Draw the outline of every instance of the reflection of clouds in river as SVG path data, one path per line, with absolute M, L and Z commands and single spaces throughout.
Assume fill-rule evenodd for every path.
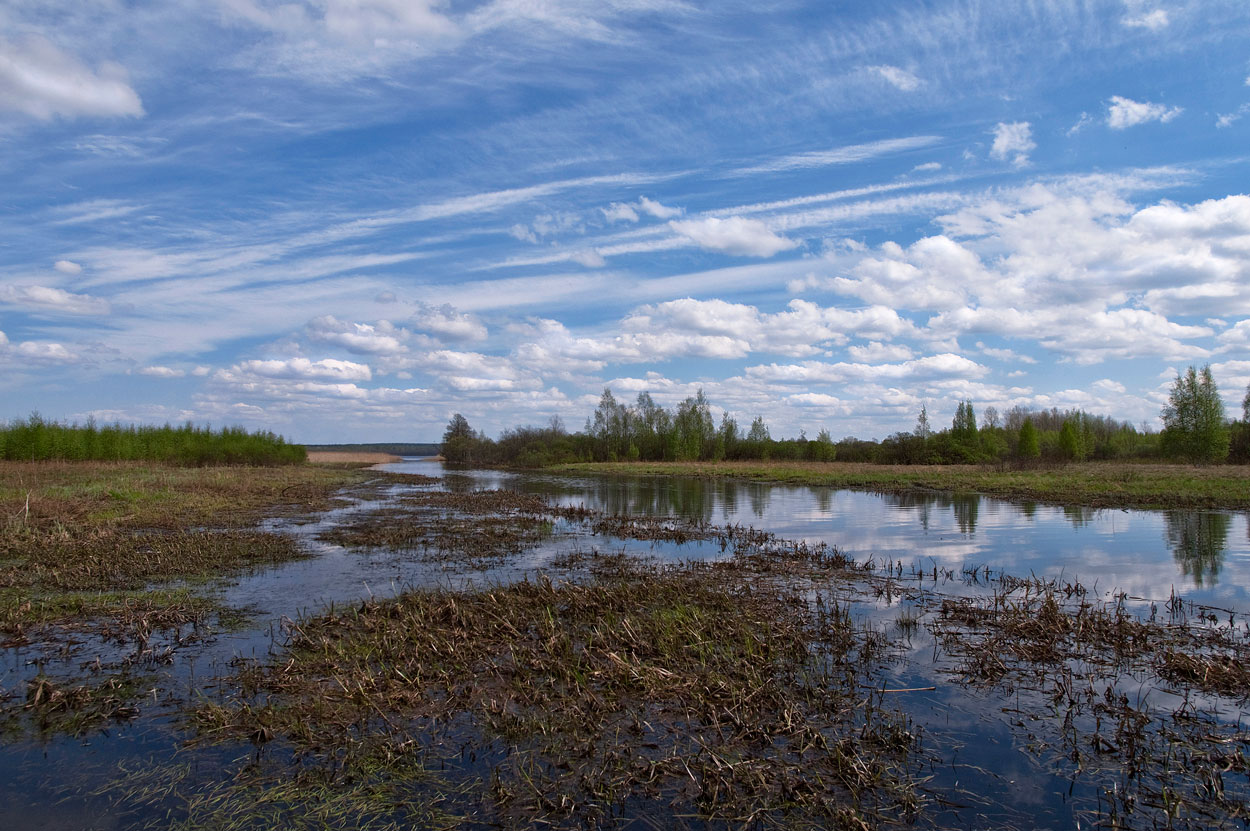
M 960 572 L 965 565 L 980 565 L 1019 576 L 1061 576 L 1107 592 L 1117 588 L 1133 595 L 1165 600 L 1173 589 L 1198 602 L 1250 610 L 1250 522 L 1245 514 L 1138 511 L 1061 507 L 1030 503 L 1018 504 L 966 494 L 932 493 L 887 494 L 759 484 L 738 480 L 707 480 L 658 477 L 564 477 L 538 473 L 469 472 L 458 479 L 462 488 L 508 487 L 546 495 L 564 504 L 583 505 L 610 513 L 678 515 L 718 524 L 752 526 L 786 538 L 829 543 L 856 559 L 894 560 L 924 568 L 935 564 Z M 426 463 L 413 472 L 434 473 Z

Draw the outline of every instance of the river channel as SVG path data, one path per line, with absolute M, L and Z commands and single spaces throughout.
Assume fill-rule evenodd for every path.
M 250 623 L 178 649 L 169 664 L 147 668 L 149 695 L 136 718 L 84 736 L 9 737 L 0 748 L 0 828 L 124 828 L 159 822 L 159 814 L 130 811 L 109 787 L 142 767 L 178 762 L 206 780 L 248 749 L 188 749 L 180 715 L 188 702 L 215 695 L 212 679 L 241 659 L 263 660 L 281 651 L 284 624 L 326 608 L 422 586 L 466 587 L 504 583 L 545 572 L 556 558 L 572 549 L 618 551 L 674 561 L 725 557 L 722 545 L 614 539 L 557 525 L 553 534 L 504 563 L 469 570 L 415 560 L 400 552 L 348 550 L 317 539 L 326 529 L 419 487 L 461 491 L 507 489 L 610 514 L 644 514 L 765 530 L 785 539 L 827 543 L 875 569 L 943 574 L 938 589 L 953 596 L 981 591 L 981 575 L 1009 574 L 1083 584 L 1093 599 L 1123 602 L 1143 616 L 1183 597 L 1190 610 L 1227 617 L 1234 627 L 1250 609 L 1250 522 L 1245 514 L 1214 511 L 1134 511 L 1013 503 L 964 493 L 882 494 L 720 480 L 600 477 L 444 469 L 435 461 L 405 460 L 379 469 L 439 477 L 439 485 L 395 485 L 375 501 L 354 501 L 309 522 L 273 521 L 266 527 L 297 536 L 315 556 L 229 579 L 215 587 L 227 605 L 251 611 Z M 1070 828 L 1096 800 L 1097 784 L 1055 763 L 1055 754 L 1024 752 L 1033 738 L 1004 707 L 1002 696 L 951 682 L 937 663 L 935 641 L 920 626 L 906 636 L 885 684 L 914 692 L 896 700 L 943 757 L 926 772 L 932 791 L 962 795 L 939 802 L 942 827 Z M 97 657 L 114 658 L 105 646 L 84 637 L 59 656 L 24 648 L 6 650 L 0 663 L 0 686 L 16 690 L 37 671 L 68 674 Z M 891 597 L 861 604 L 856 615 L 888 627 L 904 601 Z M 1210 718 L 1239 725 L 1244 717 L 1236 701 L 1208 701 Z M 1149 692 L 1168 706 L 1167 692 Z M 163 810 L 177 811 L 176 798 Z

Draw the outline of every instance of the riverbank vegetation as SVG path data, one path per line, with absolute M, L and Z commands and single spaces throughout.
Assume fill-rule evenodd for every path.
M 570 473 L 607 473 L 623 475 L 670 475 L 709 478 L 730 477 L 770 483 L 899 493 L 909 491 L 970 492 L 1008 500 L 1098 507 L 1250 510 L 1250 468 L 1243 466 L 1196 466 L 1150 463 L 1096 462 L 1086 464 L 1024 469 L 973 465 L 887 465 L 847 462 L 826 464 L 780 461 L 697 462 L 570 463 L 552 469 Z
M 581 432 L 568 433 L 557 417 L 545 426 L 508 429 L 495 441 L 472 429 L 467 419 L 457 412 L 443 436 L 442 452 L 450 464 L 531 467 L 590 462 L 828 462 L 836 460 L 885 465 L 935 465 L 990 464 L 1032 467 L 1094 461 L 1180 461 L 1196 463 L 1250 463 L 1250 389 L 1245 398 L 1241 420 L 1228 422 L 1208 366 L 1199 371 L 1192 368 L 1178 377 L 1162 414 L 1163 432 L 1080 410 L 1031 410 L 1018 405 L 1001 414 L 992 406 L 984 408 L 979 424 L 972 401 L 960 401 L 949 429 L 934 428 L 925 406 L 921 408 L 913 431 L 896 432 L 879 441 L 848 437 L 836 442 L 824 428 L 812 439 L 803 432 L 795 439 L 774 439 L 762 417 L 756 417 L 746 430 L 726 411 L 714 420 L 712 406 L 702 392 L 679 403 L 674 411 L 659 405 L 644 391 L 632 405 L 620 402 L 608 388 Z
M 286 443 L 282 437 L 266 431 L 252 433 L 240 428 L 228 427 L 217 431 L 188 423 L 180 427 L 165 425 L 161 427 L 113 424 L 100 426 L 90 419 L 85 425 L 65 424 L 46 420 L 36 413 L 26 419 L 0 425 L 0 459 L 15 461 L 141 461 L 192 466 L 221 465 L 282 465 L 303 463 L 306 458 L 305 447 Z

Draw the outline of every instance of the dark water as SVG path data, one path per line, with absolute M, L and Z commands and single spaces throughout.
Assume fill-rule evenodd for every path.
M 1144 604 L 1178 595 L 1205 606 L 1250 613 L 1250 530 L 1245 513 L 1100 510 L 1011 503 L 967 494 L 888 495 L 724 481 L 653 478 L 628 479 L 442 470 L 436 463 L 411 461 L 385 466 L 386 470 L 442 476 L 446 489 L 508 488 L 606 512 L 679 516 L 764 529 L 784 538 L 829 542 L 856 559 L 961 573 L 974 568 L 1079 581 L 1105 599 L 1122 592 Z M 284 621 L 370 596 L 390 596 L 409 586 L 499 583 L 537 572 L 570 546 L 632 551 L 676 559 L 724 556 L 718 545 L 672 545 L 559 534 L 496 569 L 466 573 L 388 552 L 355 553 L 315 540 L 316 534 L 352 513 L 378 507 L 374 502 L 345 506 L 308 525 L 274 521 L 269 527 L 299 536 L 316 556 L 223 581 L 217 588 L 227 604 L 256 611 L 252 624 L 180 650 L 172 664 L 146 668 L 153 692 L 137 719 L 82 738 L 10 739 L 0 747 L 0 828 L 120 828 L 136 820 L 119 812 L 107 797 L 89 794 L 125 776 L 119 770 L 184 760 L 214 770 L 213 751 L 186 751 L 174 701 L 216 696 L 210 678 L 226 673 L 233 658 L 265 658 L 281 645 Z M 975 779 L 975 791 L 945 820 L 967 827 L 1073 827 L 1068 794 L 1081 792 L 1069 773 L 1058 773 L 1045 759 L 1023 752 L 998 697 L 944 681 L 933 667 L 934 642 L 922 629 L 907 641 L 889 683 L 899 687 L 938 687 L 898 702 L 933 740 L 947 748 L 948 764 L 932 771 L 933 787 L 962 793 Z M 19 692 L 36 671 L 71 677 L 94 655 L 117 661 L 117 650 L 85 638 L 65 655 L 10 648 L 0 658 L 0 691 Z M 889 622 L 897 612 L 897 602 L 881 601 L 862 610 L 866 618 Z M 1215 706 L 1223 719 L 1236 720 L 1243 715 L 1225 702 Z M 955 580 L 949 592 L 976 590 Z M 400 496 L 409 486 L 395 486 L 392 496 Z

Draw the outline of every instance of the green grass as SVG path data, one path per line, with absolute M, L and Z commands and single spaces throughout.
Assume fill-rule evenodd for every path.
M 976 466 L 885 466 L 851 463 L 773 462 L 659 462 L 655 463 L 582 463 L 551 468 L 556 472 L 626 475 L 673 475 L 706 478 L 734 478 L 771 483 L 867 490 L 881 492 L 936 491 L 973 492 L 1010 500 L 1125 508 L 1250 509 L 1250 466 L 1200 466 L 1118 463 L 1090 463 L 1047 468 L 1001 469 Z

